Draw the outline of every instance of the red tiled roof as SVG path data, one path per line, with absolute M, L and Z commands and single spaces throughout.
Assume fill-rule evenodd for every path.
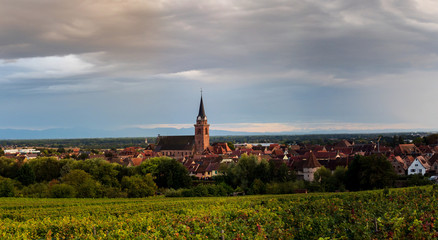
M 321 165 L 316 158 L 315 154 L 312 152 L 310 152 L 309 156 L 306 162 L 304 163 L 303 168 L 314 168 L 321 167 Z
M 143 158 L 131 158 L 131 160 L 134 166 L 138 166 L 143 162 Z

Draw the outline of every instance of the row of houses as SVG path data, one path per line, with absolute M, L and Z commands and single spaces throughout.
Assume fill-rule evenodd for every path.
M 273 162 L 277 166 L 284 163 L 291 171 L 295 171 L 304 180 L 312 181 L 314 172 L 322 166 L 333 171 L 339 166 L 348 166 L 349 162 L 357 155 L 367 156 L 373 154 L 379 154 L 386 157 L 391 163 L 396 173 L 400 175 L 423 174 L 438 174 L 438 146 L 422 146 L 418 147 L 413 144 L 401 144 L 393 148 L 372 144 L 352 144 L 345 139 L 333 145 L 289 145 L 273 143 L 267 146 L 259 145 L 243 144 L 233 150 L 227 143 L 214 143 L 206 147 L 202 154 L 180 155 L 175 152 L 175 157 L 157 150 L 157 145 L 151 144 L 145 148 L 131 147 L 120 150 L 107 150 L 99 154 L 95 153 L 85 152 L 77 148 L 56 157 L 63 158 L 85 154 L 90 158 L 101 158 L 113 163 L 117 163 L 126 166 L 138 166 L 148 159 L 155 157 L 168 156 L 176 159 L 183 164 L 191 175 L 201 179 L 208 179 L 221 174 L 221 165 L 236 163 L 242 154 L 256 156 L 259 161 L 264 160 Z M 13 158 L 31 159 L 37 157 L 39 153 L 35 153 L 35 149 L 17 151 L 12 149 L 6 149 L 5 156 Z

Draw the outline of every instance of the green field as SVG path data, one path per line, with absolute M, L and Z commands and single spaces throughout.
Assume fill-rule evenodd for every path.
M 351 193 L 308 194 L 197 198 L 172 198 L 156 197 L 141 199 L 40 199 L 18 198 L 0 198 L 0 239 L 149 239 L 153 238 L 184 239 L 265 239 L 322 239 L 436 239 L 438 235 L 437 188 L 428 187 L 396 189 Z

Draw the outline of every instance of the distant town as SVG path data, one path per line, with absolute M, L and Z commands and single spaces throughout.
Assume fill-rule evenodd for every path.
M 385 137 L 375 135 L 375 139 L 362 140 L 348 139 L 332 140 L 325 144 L 317 144 L 311 141 L 301 141 L 301 143 L 252 143 L 218 142 L 210 143 L 209 128 L 202 97 L 196 119 L 194 135 L 186 136 L 158 136 L 153 143 L 149 143 L 148 138 L 144 140 L 143 146 L 131 146 L 120 149 L 115 148 L 103 149 L 82 149 L 77 147 L 41 148 L 34 148 L 15 146 L 2 146 L 2 154 L 5 158 L 14 159 L 21 164 L 39 157 L 52 157 L 58 159 L 75 159 L 79 160 L 92 159 L 102 159 L 110 163 L 114 163 L 129 167 L 139 166 L 149 159 L 159 157 L 167 157 L 175 159 L 186 168 L 190 176 L 200 180 L 209 180 L 222 174 L 221 166 L 238 162 L 242 155 L 254 156 L 259 161 L 265 161 L 278 167 L 285 165 L 289 171 L 294 171 L 299 179 L 310 181 L 314 181 L 314 174 L 321 166 L 333 172 L 338 167 L 348 167 L 349 163 L 357 156 L 367 156 L 376 155 L 386 158 L 391 164 L 395 173 L 400 176 L 418 174 L 432 176 L 438 174 L 438 139 L 437 134 L 431 134 L 423 137 L 417 136 L 413 139 L 405 139 L 401 136 Z

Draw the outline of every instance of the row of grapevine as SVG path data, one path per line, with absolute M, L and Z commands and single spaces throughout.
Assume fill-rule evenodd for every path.
M 18 198 L 0 198 L 0 239 L 157 239 L 161 238 L 174 239 L 252 239 L 366 239 L 438 239 L 437 217 L 438 190 L 429 187 L 411 188 L 348 193 L 332 193 L 230 197 L 194 198 L 173 198 L 155 197 L 140 199 L 40 199 Z

